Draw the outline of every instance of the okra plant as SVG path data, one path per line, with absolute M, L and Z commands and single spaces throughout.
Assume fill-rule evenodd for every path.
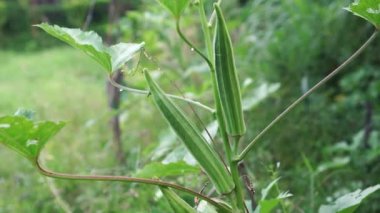
M 367 20 L 375 26 L 375 32 L 353 55 L 288 107 L 277 117 L 248 144 L 240 144 L 242 138 L 245 134 L 247 129 L 244 119 L 238 73 L 235 64 L 233 45 L 229 31 L 221 7 L 221 1 L 214 4 L 213 12 L 208 20 L 203 0 L 197 0 L 193 3 L 199 10 L 199 15 L 202 26 L 206 53 L 196 47 L 192 43 L 181 30 L 181 17 L 191 0 L 156 0 L 170 12 L 174 19 L 177 33 L 182 40 L 203 59 L 208 66 L 213 88 L 214 107 L 207 106 L 199 102 L 185 97 L 167 94 L 159 85 L 148 69 L 142 70 L 147 84 L 147 90 L 141 90 L 120 85 L 112 80 L 113 73 L 121 68 L 136 55 L 145 49 L 150 49 L 143 43 L 121 43 L 111 46 L 104 45 L 101 38 L 94 32 L 84 32 L 79 29 L 71 29 L 45 23 L 35 25 L 50 35 L 82 51 L 93 59 L 106 71 L 110 81 L 114 86 L 126 91 L 146 95 L 151 98 L 160 112 L 208 177 L 216 191 L 210 196 L 192 189 L 173 183 L 162 180 L 136 177 L 97 175 L 79 175 L 60 173 L 48 170 L 41 165 L 39 159 L 40 152 L 48 140 L 56 134 L 66 124 L 59 122 L 42 121 L 37 122 L 21 114 L 0 117 L 0 143 L 14 150 L 29 160 L 43 175 L 54 178 L 77 180 L 102 181 L 117 181 L 129 183 L 138 183 L 158 186 L 172 208 L 174 212 L 206 212 L 199 208 L 195 208 L 181 198 L 175 191 L 180 191 L 191 195 L 210 206 L 207 212 L 247 212 L 252 210 L 246 204 L 243 180 L 238 168 L 245 158 L 262 136 L 266 133 L 283 117 L 308 96 L 337 74 L 362 52 L 376 37 L 380 24 L 380 0 L 360 0 L 353 3 L 346 9 L 354 14 Z M 194 107 L 199 107 L 209 111 L 218 123 L 219 136 L 223 142 L 223 155 L 217 152 L 214 145 L 210 143 L 194 123 L 173 100 L 183 101 Z M 323 212 L 352 212 L 367 195 L 379 189 L 380 184 L 364 190 L 352 193 L 346 196 L 356 199 L 343 198 L 330 205 L 324 205 L 319 210 Z M 263 193 L 255 212 L 270 212 L 280 200 L 292 195 L 283 193 L 278 198 L 270 200 L 265 199 L 275 180 Z M 244 147 L 241 152 L 240 147 Z

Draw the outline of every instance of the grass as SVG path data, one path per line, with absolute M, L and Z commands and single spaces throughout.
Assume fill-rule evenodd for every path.
M 45 156 L 48 165 L 58 170 L 63 170 L 71 172 L 85 172 L 92 168 L 113 167 L 113 157 L 108 153 L 112 151 L 111 146 L 106 146 L 109 137 L 107 123 L 93 123 L 102 115 L 107 115 L 108 111 L 105 90 L 105 79 L 101 69 L 83 54 L 70 48 L 60 47 L 32 53 L 6 52 L 0 52 L 0 58 L 3 59 L 0 69 L 0 115 L 12 114 L 20 107 L 35 110 L 38 119 L 57 120 L 64 120 L 69 121 L 65 129 L 48 145 Z M 0 147 L 0 154 L 2 162 L 0 168 L 0 212 L 23 212 L 38 208 L 29 205 L 34 203 L 38 206 L 39 202 L 47 211 L 57 210 L 56 205 L 50 204 L 54 199 L 44 181 L 27 162 L 7 149 Z M 87 156 L 81 152 L 96 153 Z
M 160 130 L 157 120 L 152 114 L 156 112 L 150 103 L 138 96 L 140 102 L 128 101 L 128 111 L 124 111 L 122 116 L 124 150 L 127 156 L 127 165 L 120 167 L 115 160 L 111 132 L 108 125 L 108 120 L 112 112 L 108 109 L 105 84 L 106 76 L 103 69 L 82 53 L 69 47 L 57 47 L 35 52 L 24 52 L 0 51 L 2 62 L 0 69 L 0 116 L 14 113 L 19 107 L 34 110 L 38 120 L 62 120 L 67 121 L 67 125 L 46 147 L 43 152 L 43 157 L 46 165 L 56 171 L 84 174 L 96 173 L 101 174 L 131 174 L 143 164 L 139 153 L 147 150 L 140 148 L 149 143 L 148 149 L 153 149 L 151 145 L 159 131 L 147 132 L 150 124 Z M 58 212 L 62 211 L 51 192 L 45 178 L 38 174 L 27 161 L 5 147 L 0 146 L 0 212 Z M 151 205 L 146 202 L 160 202 L 150 207 L 153 209 L 167 209 L 166 202 L 154 199 L 155 188 L 117 183 L 88 183 L 75 181 L 53 180 L 64 200 L 68 202 L 73 211 L 86 212 L 93 212 L 100 209 L 107 211 L 119 211 L 127 209 L 136 212 L 143 212 Z M 135 97 L 124 94 L 123 99 L 132 99 Z M 146 129 L 141 129 L 141 123 L 145 124 Z M 153 117 L 157 123 L 151 122 Z

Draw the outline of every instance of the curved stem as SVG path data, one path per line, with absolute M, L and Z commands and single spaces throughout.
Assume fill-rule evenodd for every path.
M 208 65 L 212 73 L 213 71 L 214 73 L 214 68 L 212 63 L 208 58 L 207 56 L 203 54 L 200 50 L 191 43 L 182 32 L 180 28 L 180 20 L 177 20 L 176 23 L 176 29 L 178 34 L 181 38 L 188 46 L 203 58 Z
M 163 186 L 172 188 L 192 195 L 204 200 L 218 208 L 223 209 L 229 212 L 230 210 L 223 205 L 220 204 L 211 198 L 208 197 L 191 189 L 172 183 L 163 181 L 156 179 L 136 178 L 132 177 L 120 176 L 98 175 L 80 175 L 61 173 L 51 171 L 41 166 L 38 160 L 36 166 L 41 174 L 49 177 L 61 179 L 77 180 L 98 181 L 112 181 L 132 183 L 139 183 L 158 186 Z
M 210 29 L 208 26 L 205 9 L 204 10 L 204 5 L 203 0 L 199 0 L 198 9 L 199 12 L 202 29 L 204 35 L 205 43 L 207 50 L 209 60 L 211 60 L 214 58 L 213 53 L 212 43 Z
M 138 94 L 147 95 L 149 95 L 149 91 L 132 88 L 125 86 L 122 85 L 114 81 L 111 75 L 109 75 L 108 78 L 110 83 L 117 88 L 130 92 Z M 199 107 L 212 113 L 214 113 L 215 110 L 197 101 L 196 101 L 183 97 L 170 94 L 165 94 L 170 98 L 179 100 L 184 101 Z
M 258 140 L 267 132 L 279 121 L 293 109 L 307 97 L 323 85 L 333 77 L 336 75 L 351 62 L 365 50 L 369 45 L 376 37 L 378 33 L 377 29 L 366 42 L 353 54 L 337 68 L 334 70 L 328 75 L 300 97 L 294 102 L 289 106 L 280 114 L 266 127 L 252 140 L 242 152 L 242 153 L 233 160 L 237 161 L 241 161 L 253 147 Z

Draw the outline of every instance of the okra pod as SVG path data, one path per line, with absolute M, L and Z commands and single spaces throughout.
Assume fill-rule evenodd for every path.
M 191 121 L 165 94 L 161 89 L 154 81 L 151 77 L 148 72 L 145 72 L 145 77 L 148 83 L 153 100 L 162 114 L 190 152 L 198 162 L 215 186 L 218 193 L 223 194 L 230 193 L 234 188 L 234 184 L 230 175 L 216 151 L 211 146 Z
M 217 4 L 214 4 L 216 15 L 216 20 L 217 20 L 215 33 L 214 44 L 215 73 L 217 81 L 217 88 L 219 93 L 223 117 L 225 118 L 226 128 L 227 133 L 231 136 L 243 136 L 246 130 L 243 114 L 241 96 L 241 95 L 238 77 L 235 66 L 232 43 L 223 15 L 220 8 Z

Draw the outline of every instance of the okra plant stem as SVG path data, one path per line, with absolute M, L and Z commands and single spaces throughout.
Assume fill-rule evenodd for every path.
M 201 51 L 190 42 L 183 33 L 180 27 L 180 19 L 176 21 L 176 30 L 181 39 L 193 50 L 200 56 L 201 56 L 210 68 L 210 69 L 214 70 L 213 65 L 211 61 L 207 56 L 202 53 L 202 51 Z
M 203 0 L 199 0 L 198 8 L 200 16 L 202 28 L 204 36 L 206 46 L 209 60 L 212 60 L 214 56 L 213 57 L 212 41 L 211 36 L 210 29 L 208 26 L 206 14 L 205 12 Z
M 191 189 L 175 184 L 159 180 L 154 179 L 138 178 L 122 176 L 97 175 L 81 175 L 61 173 L 56 172 L 48 170 L 42 166 L 37 160 L 36 164 L 35 164 L 40 173 L 48 177 L 60 179 L 78 180 L 87 181 L 111 181 L 120 182 L 135 183 L 139 183 L 151 185 L 168 187 L 180 191 L 187 193 L 204 200 L 218 208 L 222 209 L 229 213 L 229 209 L 203 194 L 197 192 Z
M 218 92 L 216 87 L 217 87 L 214 67 L 213 64 L 210 59 L 206 56 L 196 47 L 190 42 L 182 32 L 180 26 L 180 24 L 179 19 L 176 23 L 176 29 L 178 34 L 183 41 L 198 54 L 203 58 L 208 65 L 211 73 L 212 82 L 213 88 L 213 92 L 215 103 L 216 113 L 217 119 L 223 142 L 225 151 L 226 152 L 227 160 L 230 162 L 232 159 L 232 152 L 228 141 L 228 137 L 227 133 L 225 129 L 225 122 L 221 112 L 221 106 L 219 100 L 220 100 Z M 212 44 L 206 42 L 207 49 L 207 51 L 210 55 L 210 49 L 212 53 L 213 52 L 212 48 Z M 209 31 L 203 30 L 204 33 L 208 32 L 209 34 Z M 204 36 L 210 38 L 210 35 L 206 35 Z M 204 2 L 200 1 L 199 4 L 200 5 Z
M 230 166 L 232 177 L 235 184 L 235 190 L 237 206 L 238 209 L 237 210 L 241 212 L 245 212 L 246 207 L 245 206 L 243 190 L 242 181 L 241 181 L 238 169 L 238 163 L 240 162 L 235 161 L 231 161 Z M 233 152 L 235 154 L 237 154 L 238 150 L 238 145 L 240 138 L 241 137 L 231 137 L 231 143 L 234 144 L 235 144 Z
M 238 170 L 238 162 L 232 161 L 232 153 L 231 147 L 225 127 L 225 121 L 221 112 L 221 105 L 218 91 L 217 90 L 217 85 L 214 66 L 210 59 L 212 59 L 213 55 L 213 49 L 211 41 L 211 37 L 210 32 L 208 28 L 204 23 L 206 23 L 206 18 L 203 6 L 203 1 L 201 0 L 199 2 L 199 11 L 200 13 L 203 31 L 206 42 L 205 41 L 208 54 L 208 57 L 206 56 L 187 39 L 182 32 L 180 28 L 179 21 L 177 21 L 176 26 L 177 32 L 184 42 L 204 59 L 208 65 L 210 69 L 213 87 L 214 99 L 215 99 L 216 113 L 217 119 L 223 142 L 226 155 L 228 161 L 230 166 L 230 170 L 233 180 L 235 184 L 235 188 L 234 192 L 230 194 L 230 198 L 232 203 L 233 211 L 236 212 L 245 212 L 246 207 L 245 209 L 243 190 Z M 237 144 L 240 137 L 234 137 L 233 142 Z M 236 148 L 234 154 L 236 155 L 238 150 Z
M 249 151 L 251 151 L 253 147 L 259 139 L 260 139 L 277 123 L 293 109 L 306 98 L 319 88 L 336 75 L 361 54 L 369 45 L 376 37 L 378 33 L 377 29 L 364 44 L 345 61 L 328 75 L 320 81 L 318 83 L 305 93 L 289 106 L 280 114 L 266 127 L 253 139 L 241 153 L 241 154 L 237 156 L 234 160 L 236 161 L 240 161 L 244 159 Z
M 228 135 L 226 131 L 225 122 L 224 118 L 221 112 L 221 105 L 220 101 L 219 94 L 216 87 L 217 83 L 215 74 L 214 65 L 210 68 L 213 87 L 214 98 L 216 102 L 216 114 L 217 118 L 220 128 L 219 128 L 223 142 L 224 146 L 224 151 L 225 149 L 227 159 L 229 163 L 232 177 L 235 184 L 235 189 L 233 193 L 231 193 L 230 197 L 233 209 L 238 212 L 245 212 L 244 196 L 243 192 L 240 178 L 238 170 L 238 162 L 232 162 L 232 154 L 231 145 L 229 141 Z M 209 59 L 211 59 L 214 57 L 213 52 L 213 46 L 211 40 L 211 36 L 209 28 L 209 25 L 206 25 L 207 20 L 206 18 L 205 11 L 203 5 L 203 0 L 199 0 L 199 10 L 205 41 Z M 231 142 L 238 147 L 239 138 L 234 138 L 238 140 Z M 234 150 L 234 154 L 236 154 L 238 150 L 236 147 Z M 219 0 L 218 4 L 222 1 Z
M 216 115 L 222 139 L 227 160 L 230 163 L 232 159 L 232 153 L 229 141 L 228 140 L 228 135 L 225 129 L 225 122 L 223 116 L 221 112 L 221 106 L 220 101 L 219 94 L 216 87 L 217 84 L 214 70 L 214 66 L 211 62 L 212 66 L 210 69 L 212 82 L 214 99 L 215 101 Z M 201 19 L 202 27 L 203 32 L 209 60 L 210 60 L 214 57 L 213 52 L 213 47 L 211 39 L 211 35 L 210 30 L 207 24 L 207 19 L 204 7 L 203 0 L 199 0 L 199 4 L 198 7 Z
M 215 110 L 205 105 L 200 102 L 183 97 L 170 94 L 165 94 L 170 98 L 179 100 L 184 101 L 193 105 L 201 108 L 212 113 L 216 111 Z M 149 94 L 149 91 L 132 88 L 124 86 L 114 81 L 111 75 L 110 74 L 108 78 L 110 83 L 117 88 L 121 89 L 119 90 L 124 90 L 130 92 L 138 94 L 147 95 Z

